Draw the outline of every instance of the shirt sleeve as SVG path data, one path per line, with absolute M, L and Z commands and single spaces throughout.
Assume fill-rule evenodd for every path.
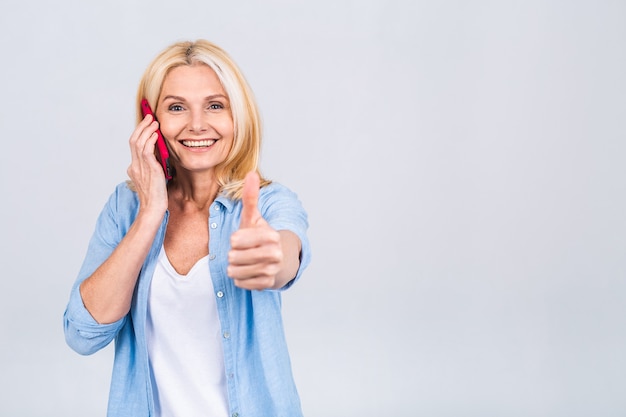
M 296 194 L 287 188 L 277 183 L 272 183 L 261 190 L 259 201 L 259 208 L 264 219 L 276 230 L 288 230 L 296 234 L 301 241 L 300 263 L 299 268 L 295 277 L 280 290 L 284 290 L 290 287 L 299 279 L 303 272 L 309 264 L 311 259 L 311 251 L 309 241 L 307 236 L 308 222 L 308 216 Z
M 99 324 L 91 315 L 85 307 L 79 290 L 80 284 L 96 270 L 111 254 L 121 239 L 118 225 L 116 220 L 117 190 L 109 199 L 98 218 L 95 230 L 90 241 L 87 252 L 77 279 L 72 287 L 68 304 L 64 313 L 64 331 L 67 344 L 78 353 L 85 355 L 92 354 L 108 345 L 126 321 L 126 317 L 110 324 Z

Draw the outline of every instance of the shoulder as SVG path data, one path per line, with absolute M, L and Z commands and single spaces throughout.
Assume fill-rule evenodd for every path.
M 127 182 L 122 182 L 116 186 L 114 190 L 110 195 L 105 206 L 106 212 L 112 217 L 117 219 L 127 217 L 133 218 L 136 214 L 139 208 L 139 200 L 137 194 L 132 190 L 132 186 Z
M 301 223 L 305 228 L 307 216 L 306 212 L 296 193 L 284 185 L 277 183 L 271 183 L 260 190 L 258 206 L 264 218 L 270 222 L 275 228 L 279 227 L 283 228 L 292 229 L 291 225 L 297 223 Z
M 262 187 L 259 192 L 258 207 L 264 217 L 268 220 L 277 216 L 306 215 L 296 193 L 280 183 L 273 182 Z M 242 209 L 242 200 L 234 200 L 222 195 L 216 200 L 225 206 L 228 212 L 232 212 L 237 219 Z
M 139 205 L 139 200 L 137 194 L 133 189 L 132 183 L 125 181 L 117 185 L 112 195 L 111 196 L 111 200 L 115 200 L 116 204 L 119 208 L 126 208 L 135 207 Z
M 139 202 L 135 193 L 130 189 L 126 183 L 121 183 L 115 187 L 113 191 L 109 196 L 100 213 L 96 222 L 96 230 L 94 234 L 97 237 L 91 242 L 98 242 L 109 248 L 115 247 L 126 233 L 136 218 L 139 206 Z
M 273 182 L 261 188 L 259 195 L 259 209 L 264 212 L 273 208 L 302 210 L 302 205 L 296 193 L 287 187 L 279 183 Z
M 273 182 L 265 186 L 260 189 L 259 199 L 269 199 L 273 197 L 275 198 L 286 197 L 297 198 L 296 194 L 287 187 L 277 182 Z

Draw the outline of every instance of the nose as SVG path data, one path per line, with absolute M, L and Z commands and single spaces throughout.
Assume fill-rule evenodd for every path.
M 199 133 L 206 132 L 209 128 L 208 120 L 206 115 L 202 109 L 195 109 L 191 111 L 191 116 L 188 128 L 190 132 L 195 133 Z

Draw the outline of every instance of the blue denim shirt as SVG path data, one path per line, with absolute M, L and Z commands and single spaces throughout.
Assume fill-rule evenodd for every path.
M 236 287 L 226 273 L 230 236 L 239 227 L 242 202 L 219 196 L 209 208 L 209 263 L 221 326 L 229 405 L 231 417 L 297 417 L 302 415 L 298 394 L 293 380 L 281 315 L 281 293 L 277 291 L 250 291 Z M 100 350 L 115 339 L 115 357 L 108 406 L 108 417 L 137 417 L 154 415 L 154 409 L 145 332 L 148 292 L 158 255 L 162 246 L 168 218 L 166 214 L 140 273 L 129 314 L 113 324 L 98 324 L 84 307 L 79 291 L 79 284 L 89 276 L 106 260 L 128 231 L 138 212 L 139 202 L 136 194 L 124 184 L 119 185 L 109 199 L 99 217 L 77 280 L 73 287 L 64 317 L 66 343 L 80 354 L 88 355 Z M 289 287 L 298 279 L 310 260 L 310 250 L 306 233 L 308 225 L 307 216 L 295 194 L 283 186 L 274 183 L 260 189 L 259 208 L 264 218 L 275 230 L 290 230 L 300 238 L 302 245 L 300 267 L 296 277 L 284 289 Z

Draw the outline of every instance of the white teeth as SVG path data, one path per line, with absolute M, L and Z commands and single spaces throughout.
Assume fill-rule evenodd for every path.
M 198 140 L 194 141 L 188 140 L 183 140 L 182 143 L 184 146 L 191 147 L 207 147 L 212 145 L 217 141 L 215 140 Z

